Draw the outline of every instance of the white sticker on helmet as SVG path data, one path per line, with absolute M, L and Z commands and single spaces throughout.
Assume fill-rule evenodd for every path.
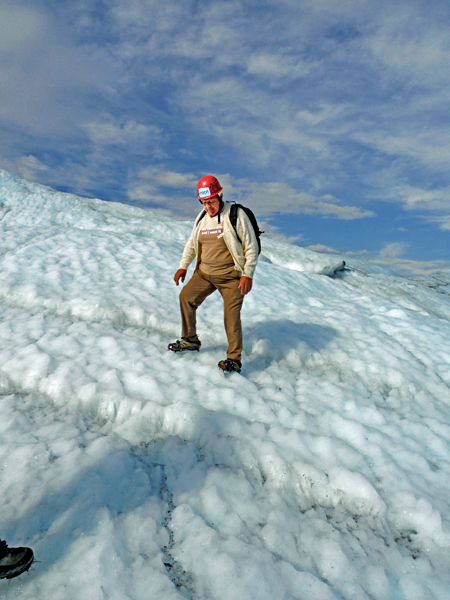
M 199 188 L 198 193 L 199 191 L 199 199 L 204 198 L 211 195 L 210 189 L 207 187 L 203 187 L 205 188 Z

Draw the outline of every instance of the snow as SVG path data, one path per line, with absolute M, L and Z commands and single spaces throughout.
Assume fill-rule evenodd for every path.
M 179 335 L 178 290 L 172 279 L 192 225 L 128 206 L 59 193 L 0 171 L 0 414 L 1 496 L 0 535 L 11 545 L 31 545 L 38 561 L 31 572 L 9 582 L 0 581 L 2 599 L 96 599 L 289 600 L 448 600 L 450 585 L 450 320 L 449 271 L 409 281 L 360 261 L 343 269 L 341 258 L 321 255 L 265 237 L 253 289 L 244 302 L 245 349 L 243 373 L 224 376 L 216 366 L 226 351 L 221 299 L 213 294 L 197 313 L 202 352 L 176 355 L 165 350 Z

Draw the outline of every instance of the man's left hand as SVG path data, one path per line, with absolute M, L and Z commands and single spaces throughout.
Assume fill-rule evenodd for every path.
M 252 279 L 248 277 L 244 276 L 243 275 L 240 279 L 239 288 L 241 292 L 242 296 L 247 294 L 251 291 L 252 287 Z

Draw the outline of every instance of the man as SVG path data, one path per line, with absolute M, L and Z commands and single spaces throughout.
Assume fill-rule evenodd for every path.
M 197 188 L 198 197 L 204 209 L 197 219 L 190 237 L 185 247 L 179 267 L 173 279 L 178 287 L 180 279 L 184 283 L 188 267 L 195 258 L 196 266 L 192 277 L 180 292 L 180 304 L 182 320 L 182 339 L 168 345 L 169 349 L 176 352 L 200 350 L 201 343 L 196 333 L 196 311 L 203 301 L 217 289 L 224 300 L 224 322 L 228 341 L 227 358 L 219 362 L 218 366 L 223 370 L 240 372 L 242 366 L 241 359 L 243 341 L 240 315 L 244 297 L 252 288 L 252 280 L 258 257 L 258 243 L 252 224 L 243 210 L 239 209 L 237 215 L 236 232 L 230 220 L 230 206 L 224 203 L 222 189 L 217 177 L 205 176 L 198 181 Z

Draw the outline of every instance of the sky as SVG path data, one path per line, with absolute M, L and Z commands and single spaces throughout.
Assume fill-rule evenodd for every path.
M 450 126 L 447 112 L 450 87 L 450 17 L 447 3 L 439 1 L 289 0 L 265 1 L 132 0 L 2 1 L 0 5 L 0 168 L 62 191 L 153 208 L 180 218 L 193 218 L 199 210 L 195 189 L 197 180 L 205 174 L 215 174 L 224 188 L 225 199 L 249 204 L 268 233 L 314 250 L 369 260 L 411 274 L 450 268 L 450 174 Z

